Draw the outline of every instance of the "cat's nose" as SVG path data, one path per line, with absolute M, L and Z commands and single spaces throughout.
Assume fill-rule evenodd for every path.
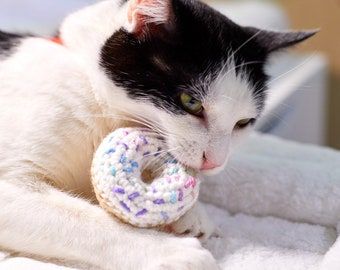
M 214 169 L 220 166 L 222 165 L 220 164 L 219 164 L 213 161 L 205 156 L 205 154 L 204 152 L 202 159 L 201 170 L 209 170 Z

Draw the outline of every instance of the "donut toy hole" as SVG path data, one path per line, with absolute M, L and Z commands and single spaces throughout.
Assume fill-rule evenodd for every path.
M 144 183 L 149 185 L 150 184 L 156 179 L 162 177 L 163 160 L 162 159 L 158 159 L 154 160 L 153 158 L 153 163 L 147 162 L 146 166 L 143 166 L 141 169 L 141 173 L 140 175 L 141 179 Z
M 141 173 L 141 179 L 144 183 L 149 184 L 151 184 L 153 181 L 155 177 L 154 178 L 153 173 L 151 169 L 145 168 L 147 169 L 144 169 Z

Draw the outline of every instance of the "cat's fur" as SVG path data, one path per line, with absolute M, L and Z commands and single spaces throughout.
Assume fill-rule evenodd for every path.
M 279 49 L 292 45 L 309 37 L 312 33 L 280 33 L 240 27 L 209 7 L 193 0 L 131 0 L 131 2 L 105 1 L 84 9 L 66 18 L 60 30 L 63 45 L 39 37 L 24 37 L 0 32 L 0 191 L 0 247 L 31 255 L 85 263 L 97 269 L 196 269 L 217 269 L 214 259 L 195 238 L 181 238 L 153 230 L 136 229 L 120 223 L 95 204 L 89 174 L 93 152 L 106 134 L 119 127 L 139 125 L 150 127 L 163 135 L 172 154 L 182 162 L 196 168 L 211 172 L 223 168 L 229 154 L 248 132 L 251 128 L 236 126 L 239 120 L 259 117 L 264 105 L 266 78 L 264 64 L 269 54 Z M 176 233 L 188 233 L 205 238 L 213 231 L 198 206 L 170 228 Z M 183 92 L 189 94 L 202 103 L 204 108 L 203 115 L 195 116 L 185 112 L 178 96 Z

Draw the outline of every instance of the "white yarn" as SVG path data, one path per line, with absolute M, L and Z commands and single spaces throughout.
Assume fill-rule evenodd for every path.
M 94 157 L 92 167 L 92 181 L 97 198 L 103 208 L 110 212 L 123 221 L 139 227 L 153 227 L 172 223 L 178 219 L 187 211 L 191 208 L 197 199 L 199 191 L 199 181 L 196 177 L 196 172 L 189 168 L 178 163 L 170 154 L 165 151 L 166 147 L 162 138 L 156 133 L 150 130 L 139 128 L 123 128 L 115 131 L 107 136 L 97 150 Z M 147 183 L 142 180 L 142 173 L 147 171 L 151 172 L 152 179 L 151 183 Z

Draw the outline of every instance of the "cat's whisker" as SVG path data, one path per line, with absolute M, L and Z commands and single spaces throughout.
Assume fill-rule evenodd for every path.
M 272 111 L 266 113 L 267 117 L 269 118 L 267 121 L 263 122 L 263 125 L 269 127 L 269 128 L 274 127 L 276 122 L 280 122 L 283 126 L 288 126 L 288 124 L 285 117 L 285 113 L 282 113 L 282 111 L 289 111 L 291 106 L 289 104 L 285 103 L 281 103 L 279 106 L 279 111 L 278 112 Z M 280 108 L 281 106 L 282 108 L 281 110 Z M 276 120 L 278 121 L 275 121 Z
M 107 118 L 111 118 L 119 120 L 128 121 L 136 123 L 151 129 L 152 130 L 162 135 L 168 136 L 169 134 L 170 133 L 161 128 L 161 126 L 153 121 L 152 121 L 144 116 L 136 114 L 130 114 L 131 116 L 124 115 L 120 114 L 98 114 L 86 115 L 88 116 L 83 115 L 82 117 L 96 117 Z
M 149 155 L 148 154 L 149 160 L 144 164 L 144 168 L 153 167 L 152 171 L 154 175 L 157 175 L 157 173 L 165 169 L 166 165 L 165 160 L 167 156 L 168 152 L 164 152 L 156 156 L 153 156 L 151 159 Z M 158 165 L 158 168 L 155 168 L 155 164 Z
M 267 85 L 269 86 L 273 83 L 282 78 L 297 70 L 308 63 L 315 55 L 315 51 L 313 54 L 308 57 L 302 62 L 289 70 L 283 73 L 278 76 L 277 76 L 268 82 Z
M 232 53 L 228 58 L 228 60 L 234 61 L 234 58 L 237 53 L 246 45 L 263 31 L 259 29 L 258 31 L 253 34 L 253 35 L 240 45 L 237 49 L 232 52 Z
M 249 65 L 256 64 L 262 64 L 265 62 L 263 61 L 248 61 L 250 62 L 246 62 L 239 65 L 233 66 L 235 67 L 228 68 L 228 70 L 223 74 L 225 75 L 229 74 L 231 72 L 236 71 L 236 70 Z
M 159 150 L 152 152 L 149 153 L 145 156 L 139 157 L 141 158 L 136 159 L 136 161 L 138 161 L 142 160 L 142 159 L 147 157 L 150 158 L 150 156 L 153 156 L 154 159 L 157 159 L 163 156 L 162 155 L 166 156 L 168 153 L 172 152 L 176 152 L 180 147 L 174 147 L 174 148 Z
M 222 98 L 235 102 L 236 100 L 233 98 L 229 96 L 223 95 L 221 95 L 221 99 Z
M 153 168 L 153 174 L 157 175 L 160 172 L 164 171 L 166 169 L 167 165 L 165 162 L 166 154 L 166 153 L 162 156 L 158 157 L 158 160 L 157 161 L 153 160 L 150 160 L 148 164 L 156 164 L 154 163 L 158 164 L 158 168 Z M 161 163 L 160 161 L 159 163 L 159 159 L 162 159 Z
M 289 70 L 275 77 L 269 81 L 268 81 L 266 85 L 260 89 L 255 93 L 254 94 L 254 98 L 263 98 L 263 96 L 265 96 L 269 93 L 270 95 L 271 89 L 271 85 L 278 80 L 279 80 L 290 74 L 300 68 L 311 60 L 314 55 L 314 54 L 307 58 L 301 63 L 295 66 Z M 300 86 L 299 84 L 299 89 L 297 90 L 305 90 L 311 87 L 306 86 Z M 290 84 L 293 86 L 294 86 L 294 84 Z M 304 88 L 306 89 L 301 89 Z

